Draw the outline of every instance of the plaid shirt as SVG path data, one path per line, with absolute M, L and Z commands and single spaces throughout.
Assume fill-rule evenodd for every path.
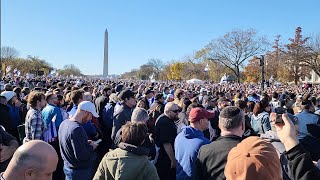
M 26 142 L 32 140 L 42 140 L 43 138 L 42 139 L 44 128 L 44 122 L 42 118 L 41 111 L 38 110 L 31 107 L 27 113 L 25 121 L 25 128 L 26 138 L 25 136 L 24 142 Z
M 0 180 L 5 180 L 3 177 L 4 172 L 0 173 Z

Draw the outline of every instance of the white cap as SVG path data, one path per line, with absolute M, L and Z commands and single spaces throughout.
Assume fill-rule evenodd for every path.
M 169 98 L 173 98 L 175 97 L 171 94 L 168 94 L 167 97 L 167 101 Z
M 89 111 L 87 112 L 93 113 L 91 114 L 95 117 L 99 117 L 99 116 L 96 111 L 96 109 L 93 103 L 89 101 L 85 101 L 81 102 L 78 106 L 79 109 L 85 111 Z
M 16 94 L 15 92 L 11 91 L 5 91 L 1 93 L 2 94 L 0 95 L 5 97 L 7 101 L 11 100 Z

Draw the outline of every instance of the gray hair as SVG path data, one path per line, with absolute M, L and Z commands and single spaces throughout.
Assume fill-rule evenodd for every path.
M 149 116 L 147 111 L 145 109 L 138 107 L 136 107 L 132 113 L 131 120 L 133 122 L 144 122 L 144 123 L 148 121 L 149 120 Z
M 225 128 L 223 129 L 229 130 L 234 129 L 240 127 L 244 120 L 244 114 L 241 110 L 239 114 L 238 112 L 238 114 L 234 116 L 229 118 L 229 117 L 227 118 L 223 117 L 219 117 L 219 124 L 220 128 Z
M 83 98 L 84 101 L 92 101 L 92 96 L 89 92 L 85 92 Z

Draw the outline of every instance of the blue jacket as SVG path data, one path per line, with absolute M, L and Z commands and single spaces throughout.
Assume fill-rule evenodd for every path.
M 60 110 L 60 108 L 55 105 L 50 104 L 46 104 L 48 105 L 42 110 L 42 116 L 44 123 L 45 127 L 47 128 L 50 123 L 55 115 L 56 115 L 55 125 L 58 132 L 59 127 L 63 120 L 62 114 Z
M 96 128 L 93 124 L 91 120 L 89 120 L 86 124 L 82 124 L 82 126 L 84 129 L 89 139 L 92 140 L 95 135 L 96 137 L 97 130 L 96 132 Z M 76 113 L 78 105 L 77 107 L 77 105 L 73 105 L 73 108 L 68 112 L 69 116 L 70 117 L 74 116 L 75 112 Z
M 259 114 L 257 115 L 259 116 L 252 115 L 251 118 L 251 124 L 254 131 L 258 134 L 263 134 L 272 129 L 271 128 L 269 117 L 269 114 L 267 112 L 263 112 Z
M 10 105 L 11 104 L 7 104 L 7 105 L 9 109 L 9 114 L 10 118 L 12 121 L 13 128 L 17 128 L 17 125 L 18 127 L 21 123 L 21 119 L 19 109 L 20 108 Z
M 319 120 L 319 116 L 313 114 L 306 110 L 303 110 L 302 112 L 296 115 L 297 119 L 298 117 L 299 124 L 299 133 L 298 137 L 300 141 L 302 139 L 304 138 L 309 135 L 309 136 L 311 135 L 308 131 L 307 126 L 308 124 L 312 124 L 316 125 L 320 124 Z
M 209 140 L 205 138 L 203 132 L 194 128 L 190 126 L 184 126 L 186 127 L 182 127 L 182 132 L 178 134 L 175 140 L 175 157 L 177 161 L 176 179 L 178 180 L 182 180 L 193 179 L 198 176 L 197 168 L 196 167 L 195 163 L 199 150 L 202 145 L 209 144 L 210 142 Z

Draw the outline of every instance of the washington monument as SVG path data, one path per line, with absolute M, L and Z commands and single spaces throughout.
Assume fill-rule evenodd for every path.
M 106 28 L 105 32 L 104 47 L 104 57 L 103 72 L 103 77 L 107 77 L 108 75 L 108 32 Z

